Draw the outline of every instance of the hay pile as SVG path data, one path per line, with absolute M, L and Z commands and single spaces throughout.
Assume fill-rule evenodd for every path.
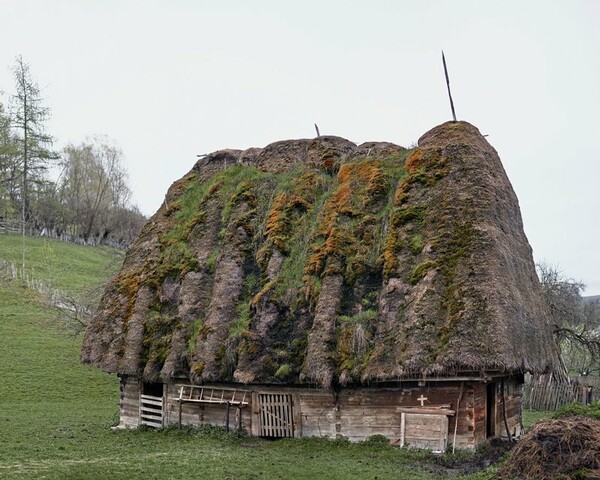
M 536 423 L 514 449 L 510 457 L 499 472 L 501 478 L 510 479 L 519 479 L 526 478 L 544 480 L 550 480 L 559 478 L 574 479 L 585 479 L 600 478 L 600 421 L 586 417 L 578 416 L 572 416 L 561 419 L 541 421 Z

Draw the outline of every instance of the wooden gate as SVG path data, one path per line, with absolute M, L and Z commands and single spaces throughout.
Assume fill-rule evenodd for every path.
M 140 397 L 140 425 L 145 425 L 157 428 L 161 428 L 163 425 L 163 397 L 141 394 Z
M 260 436 L 273 438 L 294 437 L 293 409 L 292 394 L 271 394 L 259 393 L 260 417 Z

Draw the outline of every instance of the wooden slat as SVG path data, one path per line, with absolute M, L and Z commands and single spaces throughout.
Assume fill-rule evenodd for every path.
M 523 389 L 523 407 L 528 409 L 551 410 L 555 410 L 566 404 L 583 400 L 583 396 L 581 391 L 577 385 L 560 384 L 540 385 L 534 383 L 530 384 L 526 384 Z
M 302 417 L 300 405 L 299 400 L 299 396 L 296 394 L 291 395 L 292 403 L 292 419 L 293 435 L 296 437 L 300 437 L 302 434 Z
M 161 399 L 160 401 L 146 399 L 142 399 L 142 403 L 145 405 L 152 405 L 162 407 L 163 403 Z
M 406 422 L 406 413 L 401 413 L 401 431 L 400 446 L 403 447 L 405 443 Z
M 141 424 L 148 426 L 156 428 L 162 428 L 162 426 L 163 426 L 161 422 L 155 422 L 147 420 L 143 420 L 145 421 Z
M 155 415 L 162 416 L 163 412 L 162 409 L 152 409 L 144 407 L 141 408 L 142 415 L 149 414 Z
M 161 428 L 163 425 L 163 398 L 144 394 L 140 394 L 140 401 L 139 410 L 140 422 L 141 424 L 157 428 Z
M 422 407 L 396 407 L 396 411 L 400 412 L 420 414 L 431 414 L 436 415 L 440 414 L 445 415 L 453 415 L 457 412 L 448 408 Z
M 142 414 L 142 418 L 145 419 L 147 418 L 151 420 L 157 420 L 162 422 L 162 412 L 154 413 L 148 412 L 146 412 Z
M 281 431 L 281 425 L 283 420 L 281 417 L 279 398 L 279 394 L 275 394 L 273 398 L 272 407 L 272 419 L 273 427 L 275 434 L 280 437 L 282 436 Z
M 252 406 L 251 415 L 251 434 L 254 436 L 260 436 L 261 430 L 261 412 L 259 406 L 259 396 L 258 392 L 251 392 L 251 402 Z
M 258 395 L 260 420 L 261 424 L 260 433 L 261 436 L 277 438 L 290 437 L 294 436 L 293 421 L 294 418 L 292 404 L 292 394 L 275 393 L 271 394 L 262 393 Z

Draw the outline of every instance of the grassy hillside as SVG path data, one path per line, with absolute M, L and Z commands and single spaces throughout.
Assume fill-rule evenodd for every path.
M 106 430 L 117 414 L 118 398 L 118 384 L 115 378 L 79 364 L 80 338 L 70 336 L 63 330 L 55 312 L 45 306 L 41 294 L 27 288 L 20 279 L 7 279 L 5 275 L 0 284 L 0 336 L 2 345 L 0 351 L 0 419 L 2 425 L 0 429 L 0 477 L 42 474 L 39 465 L 52 459 L 64 458 L 72 443 L 80 443 L 73 432 L 84 430 L 90 424 L 103 425 Z M 121 253 L 108 249 L 91 249 L 39 238 L 25 238 L 26 275 L 51 286 L 71 293 L 85 290 L 111 274 L 121 257 Z M 16 235 L 0 235 L 0 261 L 22 264 L 22 238 Z
M 391 479 L 405 478 L 416 479 L 445 478 L 455 457 L 435 457 L 427 453 L 402 450 L 377 442 L 353 446 L 343 441 L 311 439 L 272 441 L 250 438 L 239 438 L 216 429 L 202 431 L 167 429 L 160 431 L 113 431 L 110 427 L 118 422 L 118 382 L 116 377 L 79 364 L 80 337 L 74 337 L 64 332 L 53 311 L 44 307 L 39 294 L 22 286 L 19 281 L 0 280 L 0 478 L 80 479 L 85 478 L 192 478 L 201 473 L 204 479 L 271 479 L 282 478 L 305 479 L 363 479 L 368 478 Z M 86 288 L 112 273 L 120 256 L 118 252 L 108 249 L 82 247 L 29 237 L 26 241 L 27 268 L 38 276 L 69 292 Z M 19 261 L 21 238 L 0 234 L 0 260 Z M 488 470 L 465 478 L 487 478 L 492 472 Z
M 22 267 L 23 253 L 23 245 L 25 252 L 25 274 L 32 276 L 36 279 L 50 284 L 55 288 L 72 293 L 84 290 L 96 284 L 103 279 L 108 279 L 122 263 L 122 252 L 108 247 L 85 247 L 39 237 L 26 237 L 24 244 L 21 235 L 8 234 L 0 236 L 0 261 L 4 260 L 15 264 L 18 268 Z

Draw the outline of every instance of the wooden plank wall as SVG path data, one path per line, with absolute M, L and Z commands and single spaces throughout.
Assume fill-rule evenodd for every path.
M 424 406 L 450 405 L 451 410 L 459 409 L 456 414 L 448 417 L 448 445 L 455 444 L 457 449 L 472 449 L 487 439 L 486 420 L 486 384 L 481 382 L 464 382 L 461 389 L 461 382 L 428 382 L 423 387 L 412 381 L 393 388 L 368 388 L 346 389 L 336 392 L 314 388 L 301 388 L 274 386 L 254 386 L 249 405 L 242 409 L 242 428 L 254 435 L 260 435 L 259 407 L 257 400 L 259 392 L 291 394 L 293 399 L 294 436 L 345 437 L 352 441 L 362 441 L 374 435 L 385 435 L 393 444 L 399 444 L 401 437 L 401 413 L 399 407 L 420 407 L 419 397 L 425 397 Z M 226 406 L 217 404 L 184 404 L 182 410 L 182 425 L 208 425 L 225 426 Z M 134 377 L 126 377 L 123 387 L 123 397 L 121 401 L 121 426 L 137 426 L 139 422 L 139 404 L 140 384 Z M 522 385 L 514 379 L 507 379 L 505 383 L 505 394 L 508 424 L 511 434 L 519 435 L 521 431 L 521 411 Z M 165 399 L 164 424 L 178 424 L 179 408 L 177 400 L 181 381 L 165 386 Z M 502 411 L 502 403 L 498 381 L 496 381 L 496 410 L 493 414 L 497 435 L 506 435 Z M 238 423 L 238 409 L 233 406 L 230 410 L 230 429 L 236 428 Z
M 491 414 L 495 436 L 506 438 L 508 437 L 504 420 L 503 406 L 501 386 L 501 379 L 494 382 L 495 407 L 493 412 L 487 412 L 487 384 L 482 383 L 475 384 L 474 401 L 475 423 L 474 421 L 475 431 L 474 439 L 477 444 L 483 442 L 488 436 L 486 420 L 487 416 Z M 520 437 L 523 432 L 522 423 L 522 399 L 523 385 L 516 379 L 511 377 L 505 379 L 504 388 L 504 397 L 506 404 L 506 416 L 510 434 L 514 437 Z
M 423 448 L 439 452 L 446 452 L 448 433 L 448 417 L 445 415 L 440 415 L 409 413 L 403 412 L 401 422 L 402 437 L 401 442 L 401 446 L 414 446 L 418 448 Z
M 346 389 L 337 394 L 318 390 L 302 390 L 299 395 L 302 412 L 302 436 L 345 437 L 352 441 L 362 441 L 373 435 L 383 435 L 389 438 L 392 443 L 399 444 L 401 436 L 401 414 L 397 407 L 419 406 L 417 399 L 422 395 L 427 398 L 425 406 L 449 404 L 455 410 L 460 391 L 460 384 L 436 382 L 423 387 L 413 385 L 400 388 L 378 389 Z M 456 421 L 458 417 L 458 427 L 456 431 L 456 440 L 457 448 L 474 448 L 473 387 L 465 383 L 457 417 L 449 417 L 448 442 L 453 443 Z
M 190 425 L 195 426 L 210 425 L 226 427 L 226 404 L 204 404 L 184 403 L 182 407 L 182 425 Z M 179 418 L 179 404 L 177 400 L 179 396 L 179 390 L 181 386 L 189 383 L 175 383 L 166 385 L 166 393 L 164 425 L 178 424 Z M 242 427 L 244 430 L 251 431 L 251 404 L 242 409 Z M 235 430 L 238 425 L 238 408 L 231 405 L 229 415 L 230 430 Z
M 507 378 L 504 384 L 504 397 L 506 404 L 506 414 L 509 431 L 512 437 L 520 437 L 522 433 L 522 408 L 523 384 L 519 383 L 513 378 Z M 500 424 L 496 431 L 497 436 L 507 437 L 506 426 L 504 422 L 504 418 L 502 408 L 502 394 L 499 390 L 498 407 L 498 421 Z
M 487 416 L 486 407 L 487 392 L 485 383 L 476 383 L 472 385 L 471 407 L 473 414 L 473 445 L 475 446 L 485 441 L 487 437 L 486 414 Z
M 120 376 L 120 420 L 119 427 L 124 428 L 130 428 L 139 426 L 140 402 L 139 404 L 141 383 L 134 377 L 128 376 Z

